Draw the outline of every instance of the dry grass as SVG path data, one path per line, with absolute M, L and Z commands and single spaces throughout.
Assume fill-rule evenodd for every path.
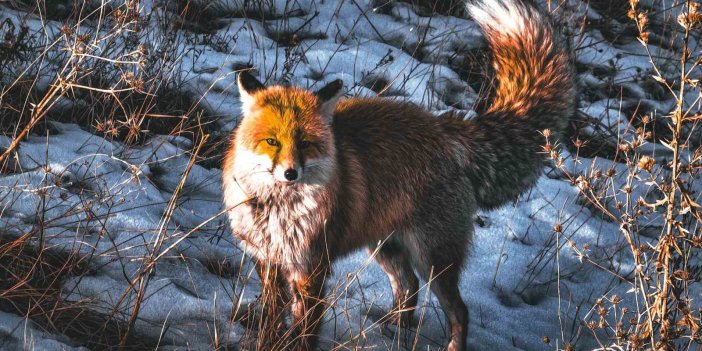
M 0 237 L 0 310 L 17 314 L 29 318 L 49 332 L 62 334 L 91 349 L 98 350 L 114 349 L 125 335 L 126 325 L 121 319 L 106 313 L 102 313 L 88 301 L 69 302 L 62 297 L 63 291 L 62 282 L 68 278 L 90 274 L 88 258 L 71 255 L 50 248 L 38 246 L 33 242 L 36 233 L 30 232 L 14 239 L 4 235 Z M 151 350 L 157 345 L 156 341 L 140 336 L 132 336 L 123 345 L 131 350 Z
M 692 40 L 699 40 L 702 17 L 697 4 L 691 1 L 674 1 L 670 7 L 683 10 L 679 18 L 671 18 L 667 25 L 678 27 L 660 31 L 667 23 L 650 23 L 648 10 L 633 0 L 626 4 L 626 15 L 638 31 L 638 41 L 644 48 L 650 62 L 651 77 L 676 103 L 673 111 L 646 111 L 645 107 L 628 111 L 631 119 L 628 133 L 617 136 L 615 145 L 610 142 L 606 156 L 626 166 L 626 174 L 619 174 L 613 169 L 592 168 L 571 173 L 554 145 L 547 144 L 546 149 L 555 163 L 579 189 L 587 206 L 620 227 L 620 234 L 625 240 L 624 251 L 633 258 L 635 270 L 628 272 L 611 273 L 631 287 L 632 296 L 604 295 L 597 299 L 584 320 L 587 326 L 598 339 L 601 349 L 646 350 L 696 349 L 702 341 L 700 333 L 700 312 L 691 289 L 702 277 L 698 264 L 702 245 L 699 231 L 700 217 L 697 192 L 698 164 L 702 152 L 696 130 L 699 117 L 699 97 L 693 101 L 685 97 L 686 92 L 697 89 L 696 73 L 701 58 L 690 52 L 688 45 Z M 672 63 L 679 70 L 677 76 L 662 68 L 671 61 L 651 53 L 652 27 L 657 29 L 657 44 L 662 46 L 675 40 L 681 45 L 677 62 Z M 577 139 L 573 144 L 574 162 L 584 155 L 591 154 L 583 145 L 593 141 Z M 589 256 L 587 250 L 570 242 L 571 250 L 581 259 L 597 265 Z M 664 145 L 667 150 L 654 153 L 644 146 L 653 143 Z M 621 21 L 623 4 L 617 4 L 612 16 Z M 601 10 L 616 4 L 598 1 L 592 5 Z M 661 226 L 651 227 L 652 219 L 658 218 Z

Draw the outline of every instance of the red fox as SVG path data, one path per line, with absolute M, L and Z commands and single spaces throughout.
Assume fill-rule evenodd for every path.
M 417 301 L 418 277 L 432 280 L 430 286 L 444 310 L 450 329 L 449 351 L 466 350 L 469 312 L 461 297 L 458 282 L 473 235 L 473 220 L 477 209 L 492 209 L 516 198 L 535 183 L 543 167 L 541 130 L 550 129 L 555 135 L 563 129 L 575 106 L 573 75 L 566 47 L 544 14 L 519 0 L 485 0 L 467 4 L 469 12 L 481 27 L 494 54 L 494 65 L 498 82 L 492 106 L 484 113 L 467 121 L 453 112 L 436 117 L 416 105 L 377 98 L 340 99 L 343 83 L 337 79 L 315 92 L 295 87 L 265 86 L 246 71 L 237 77 L 244 118 L 233 133 L 223 166 L 224 199 L 234 235 L 255 259 L 263 290 L 276 297 L 268 302 L 267 316 L 282 326 L 286 312 L 282 306 L 289 305 L 295 338 L 280 349 L 313 350 L 323 310 L 324 282 L 335 259 L 362 248 L 375 249 L 378 241 L 384 241 L 375 258 L 390 279 L 396 308 L 404 309 L 397 322 L 408 323 Z

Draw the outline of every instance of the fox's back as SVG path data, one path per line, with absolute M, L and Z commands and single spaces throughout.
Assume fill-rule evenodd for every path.
M 394 102 L 388 100 L 373 98 L 354 99 L 340 102 L 335 112 L 332 126 L 337 145 L 342 154 L 350 148 L 356 152 L 364 167 L 373 169 L 373 173 L 387 173 L 388 180 L 395 179 L 399 181 L 408 180 L 435 172 L 436 168 L 450 164 L 449 159 L 453 159 L 454 140 L 445 127 L 443 118 L 437 117 L 410 103 Z
M 461 169 L 458 158 L 462 154 L 460 143 L 445 129 L 445 119 L 433 115 L 410 103 L 393 102 L 383 99 L 347 99 L 339 103 L 335 112 L 332 126 L 338 152 L 339 171 L 342 187 L 347 186 L 351 188 L 347 196 L 363 193 L 366 212 L 369 216 L 369 225 L 383 232 L 386 226 L 391 230 L 408 219 L 429 194 L 434 186 L 461 175 Z

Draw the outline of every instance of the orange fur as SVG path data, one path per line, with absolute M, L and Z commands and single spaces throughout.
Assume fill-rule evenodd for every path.
M 324 122 L 317 112 L 318 99 L 313 94 L 298 88 L 273 88 L 258 92 L 252 97 L 258 102 L 256 107 L 242 122 L 237 133 L 242 145 L 259 154 L 267 155 L 271 159 L 292 166 L 301 161 L 318 158 L 329 145 L 327 145 L 328 131 L 320 127 Z M 269 138 L 274 138 L 280 142 L 280 148 L 269 145 L 265 140 Z M 304 141 L 309 142 L 311 146 L 301 149 L 300 145 Z

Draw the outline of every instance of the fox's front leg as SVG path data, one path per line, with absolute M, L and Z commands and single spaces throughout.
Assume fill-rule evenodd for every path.
M 279 336 L 275 339 L 281 338 L 285 328 L 285 320 L 286 308 L 290 300 L 290 296 L 285 277 L 285 273 L 280 265 L 262 261 L 256 259 L 256 267 L 261 283 L 262 291 L 260 300 L 261 316 L 260 320 L 252 321 L 257 324 L 259 331 L 266 333 L 272 332 L 273 334 Z M 270 334 L 266 334 L 266 339 L 270 338 Z
M 324 283 L 325 279 L 328 274 L 328 268 L 324 267 L 323 269 L 317 269 L 310 273 L 294 272 L 290 274 L 288 280 L 292 293 L 292 306 L 293 328 L 294 334 L 292 342 L 292 350 L 301 351 L 313 351 L 317 345 L 318 331 L 325 311 L 324 294 Z

